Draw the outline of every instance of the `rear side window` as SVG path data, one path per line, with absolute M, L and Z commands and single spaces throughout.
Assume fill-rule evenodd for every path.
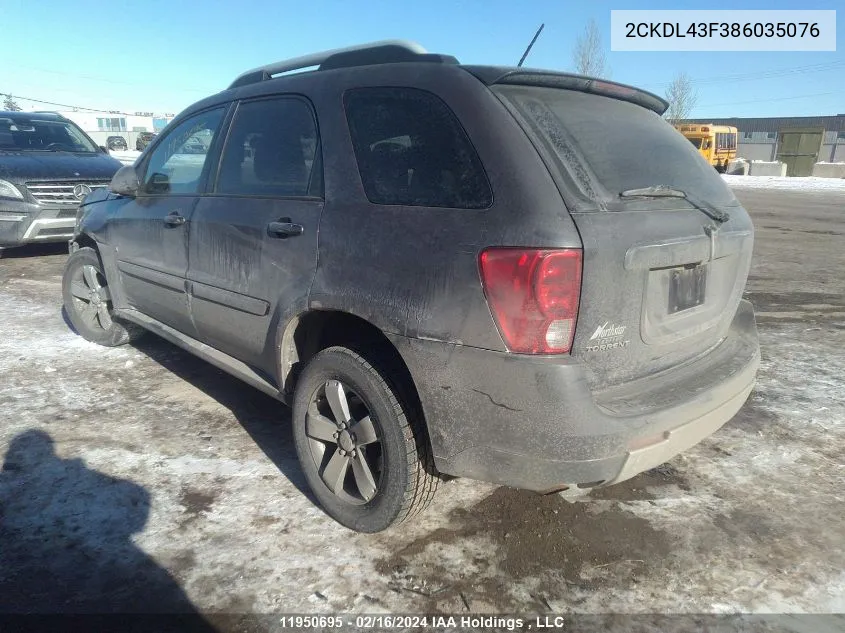
M 225 145 L 216 188 L 216 193 L 276 197 L 322 196 L 322 172 L 319 159 L 320 151 L 316 125 L 310 106 L 302 100 L 294 97 L 280 97 L 241 103 L 238 108 Z
M 429 92 L 407 88 L 361 88 L 348 91 L 345 96 L 346 113 L 359 170 L 367 198 L 374 204 L 479 209 L 492 205 L 492 191 L 478 155 L 456 117 L 443 101 Z
M 676 188 L 716 204 L 731 204 L 733 196 L 718 174 L 686 138 L 654 112 L 632 103 L 608 97 L 555 88 L 518 86 L 497 86 L 493 90 L 513 104 L 577 180 L 589 198 L 596 196 L 581 165 L 585 163 L 613 197 L 627 190 L 660 185 Z

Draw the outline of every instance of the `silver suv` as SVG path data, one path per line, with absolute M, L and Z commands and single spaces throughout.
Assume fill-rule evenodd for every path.
M 110 156 L 105 148 L 97 146 L 92 139 L 71 121 L 55 113 L 39 112 L 0 111 L 0 254 L 6 248 L 37 242 L 66 241 L 72 237 L 78 208 L 82 199 L 94 189 L 107 186 L 111 178 L 121 166 L 120 162 Z

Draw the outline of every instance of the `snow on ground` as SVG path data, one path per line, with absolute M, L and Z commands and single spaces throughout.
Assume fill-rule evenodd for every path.
M 134 150 L 124 150 L 120 151 L 116 150 L 111 150 L 109 153 L 110 155 L 118 160 L 125 165 L 129 165 L 134 164 L 135 160 L 140 156 L 141 152 Z
M 840 191 L 845 193 L 845 179 L 813 177 L 791 177 L 761 176 L 721 175 L 726 183 L 733 188 L 754 188 L 788 190 L 823 191 Z
M 574 502 L 460 479 L 444 483 L 433 507 L 414 522 L 375 536 L 351 533 L 326 517 L 309 496 L 292 447 L 287 409 L 267 397 L 151 335 L 134 346 L 107 349 L 85 343 L 69 331 L 61 316 L 60 281 L 64 255 L 0 260 L 0 478 L 0 597 L 21 609 L 54 592 L 90 609 L 130 605 L 137 594 L 188 600 L 202 612 L 255 613 L 449 612 L 526 613 L 833 613 L 845 611 L 844 481 L 845 473 L 845 284 L 838 193 L 737 191 L 757 226 L 754 263 L 746 294 L 757 310 L 763 358 L 757 388 L 739 414 L 718 433 L 657 469 Z

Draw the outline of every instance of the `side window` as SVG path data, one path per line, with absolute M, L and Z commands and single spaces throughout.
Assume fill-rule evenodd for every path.
M 196 193 L 211 144 L 219 128 L 226 108 L 217 108 L 196 115 L 184 121 L 168 132 L 155 148 L 147 162 L 143 186 L 144 192 L 152 195 Z
M 429 92 L 407 88 L 361 88 L 348 91 L 345 96 L 345 109 L 360 175 L 368 199 L 375 204 L 480 209 L 492 205 L 492 191 L 480 160 L 466 133 L 454 114 L 442 100 Z
M 280 97 L 240 103 L 231 127 L 224 150 L 215 193 L 276 197 L 295 196 L 322 196 L 322 170 L 319 159 L 320 152 L 318 135 L 311 108 L 299 98 Z

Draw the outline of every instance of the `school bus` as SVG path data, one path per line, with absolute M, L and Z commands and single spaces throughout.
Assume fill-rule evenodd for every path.
M 674 127 L 686 137 L 715 169 L 721 173 L 725 172 L 730 161 L 736 158 L 738 132 L 736 127 L 710 124 L 675 124 Z

